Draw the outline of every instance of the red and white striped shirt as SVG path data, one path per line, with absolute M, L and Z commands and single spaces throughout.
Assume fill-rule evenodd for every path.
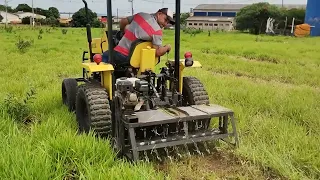
M 138 13 L 128 18 L 130 24 L 128 28 L 125 31 L 125 33 L 123 37 L 120 41 L 118 45 L 113 49 L 117 51 L 126 56 L 128 56 L 132 42 L 133 42 L 138 39 L 150 41 L 155 45 L 161 46 L 162 44 L 162 30 L 153 14 L 142 13 Z

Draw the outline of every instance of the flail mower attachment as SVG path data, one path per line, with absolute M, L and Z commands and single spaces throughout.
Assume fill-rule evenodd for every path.
M 225 139 L 235 135 L 237 141 L 237 135 L 233 113 L 232 111 L 217 105 L 193 105 L 195 106 L 184 107 L 180 107 L 173 109 L 162 109 L 136 113 L 136 115 L 127 117 L 122 121 L 126 129 L 128 129 L 131 148 L 134 160 L 138 160 L 140 152 L 146 153 L 145 151 L 150 150 L 155 153 L 158 158 L 159 158 L 156 151 L 160 148 L 164 148 L 165 152 L 169 158 L 171 157 L 168 151 L 167 147 L 173 147 L 173 150 L 178 150 L 177 146 L 183 146 L 186 152 L 190 153 L 187 144 L 193 144 L 196 152 L 201 155 L 202 153 L 198 147 L 200 142 L 208 153 L 210 150 L 207 146 L 207 141 L 212 140 Z M 219 127 L 215 129 L 208 128 L 210 121 L 202 120 L 215 117 L 219 118 Z M 230 119 L 234 131 L 228 132 L 227 126 Z M 140 132 L 140 136 L 135 135 Z M 180 155 L 179 151 L 176 155 Z
M 234 112 L 231 110 L 218 105 L 210 104 L 200 104 L 201 102 L 207 102 L 208 96 L 205 91 L 196 91 L 203 88 L 201 84 L 192 77 L 185 77 L 193 80 L 198 83 L 198 88 L 190 88 L 194 93 L 189 94 L 199 105 L 190 105 L 182 106 L 153 108 L 152 101 L 156 104 L 161 103 L 156 98 L 151 100 L 148 106 L 149 110 L 134 112 L 129 110 L 129 106 L 123 104 L 128 104 L 129 100 L 125 98 L 123 93 L 117 93 L 114 100 L 115 108 L 115 124 L 114 144 L 119 153 L 134 161 L 143 159 L 148 161 L 155 158 L 161 161 L 163 156 L 170 158 L 168 159 L 180 158 L 184 155 L 198 154 L 203 155 L 210 152 L 209 144 L 214 140 L 222 140 L 236 146 L 238 145 L 238 138 L 234 116 Z M 129 93 L 126 97 L 135 96 Z M 230 123 L 232 128 L 228 129 Z M 197 86 L 196 82 L 193 86 Z M 234 138 L 233 142 L 230 140 Z M 210 128 L 215 126 L 215 128 Z

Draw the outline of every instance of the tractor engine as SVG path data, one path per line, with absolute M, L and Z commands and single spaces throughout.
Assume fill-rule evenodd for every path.
M 149 91 L 149 85 L 147 81 L 136 78 L 128 78 L 124 77 L 116 80 L 116 93 L 119 98 L 121 102 L 122 110 L 125 110 L 124 114 L 131 114 L 135 112 L 133 111 L 145 110 L 149 108 L 147 104 L 147 98 Z
M 125 110 L 127 115 L 140 111 L 146 111 L 159 108 L 157 107 L 163 107 L 167 106 L 168 107 L 174 104 L 178 100 L 177 94 L 173 93 L 168 89 L 167 85 L 167 81 L 170 80 L 167 68 L 164 68 L 160 74 L 157 79 L 152 73 L 145 75 L 141 75 L 144 77 L 135 78 L 131 78 L 123 77 L 116 80 L 116 90 L 115 92 L 117 96 L 121 101 L 121 105 L 123 110 Z
M 134 84 L 132 83 L 132 79 L 131 81 L 124 77 L 125 78 L 120 78 L 116 80 L 116 94 L 119 98 L 121 102 L 121 106 L 123 110 L 130 111 L 128 110 L 133 110 L 135 106 L 139 103 L 138 100 L 137 94 L 134 89 Z

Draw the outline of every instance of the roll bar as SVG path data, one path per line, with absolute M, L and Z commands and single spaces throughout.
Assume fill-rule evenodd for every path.
M 82 0 L 85 5 L 86 19 L 87 23 L 86 25 L 87 35 L 87 39 L 89 46 L 89 53 L 91 61 L 93 61 L 92 45 L 92 38 L 91 27 L 89 22 L 88 7 L 86 0 Z

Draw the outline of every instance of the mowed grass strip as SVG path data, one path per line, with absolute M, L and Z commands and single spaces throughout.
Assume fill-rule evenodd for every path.
M 191 37 L 187 34 L 181 34 L 181 59 L 185 51 L 193 52 L 194 59 L 199 60 L 204 66 L 199 72 L 194 69 L 186 69 L 186 75 L 198 76 L 205 85 L 210 95 L 211 102 L 225 106 L 234 110 L 237 117 L 241 143 L 240 149 L 236 151 L 237 156 L 242 157 L 252 162 L 254 167 L 250 166 L 234 171 L 232 177 L 247 178 L 263 177 L 258 169 L 270 170 L 280 176 L 292 179 L 319 179 L 320 160 L 319 153 L 319 108 L 320 103 L 318 70 L 320 56 L 315 50 L 319 42 L 315 39 L 309 38 L 301 39 L 285 37 L 257 37 L 249 35 L 233 33 L 212 33 L 210 37 L 205 33 Z M 210 163 L 204 159 L 197 160 L 198 163 L 172 164 L 167 166 L 165 172 L 155 171 L 153 167 L 148 164 L 141 164 L 134 166 L 120 160 L 114 160 L 114 156 L 107 141 L 98 140 L 89 135 L 78 135 L 76 131 L 77 127 L 74 114 L 69 114 L 61 101 L 61 84 L 63 77 L 81 77 L 81 61 L 82 51 L 87 49 L 85 29 L 69 29 L 66 35 L 62 34 L 61 29 L 51 29 L 43 32 L 42 39 L 37 39 L 39 30 L 15 30 L 16 33 L 6 33 L 0 30 L 3 35 L 0 39 L 1 67 L 0 95 L 2 99 L 10 92 L 21 98 L 32 85 L 37 90 L 36 98 L 31 106 L 32 112 L 42 123 L 31 125 L 26 128 L 10 119 L 7 114 L 2 112 L 0 129 L 1 139 L 0 151 L 8 156 L 2 156 L 0 163 L 1 168 L 0 175 L 11 179 L 34 177 L 38 179 L 59 178 L 75 176 L 90 179 L 106 178 L 123 179 L 161 179 L 165 176 L 173 179 L 188 178 L 187 171 L 201 169 L 203 176 L 189 175 L 195 179 L 200 177 L 211 178 L 229 176 L 218 168 L 202 166 L 194 168 L 200 162 Z M 25 54 L 20 53 L 15 44 L 20 36 L 25 39 L 34 39 L 34 43 Z M 164 43 L 174 44 L 174 31 L 165 31 Z M 96 29 L 92 32 L 94 37 L 101 37 L 101 29 Z M 165 62 L 166 57 L 162 57 L 163 62 L 158 67 Z M 173 57 L 173 51 L 168 56 Z M 240 173 L 247 170 L 247 174 Z
M 318 128 L 320 125 L 319 120 L 320 95 L 311 88 L 287 87 L 280 84 L 271 84 L 267 82 L 254 82 L 250 79 L 242 77 L 223 75 L 214 75 L 208 71 L 202 71 L 197 75 L 205 85 L 209 94 L 212 103 L 219 104 L 234 110 L 236 114 L 240 133 L 241 145 L 238 151 L 239 155 L 243 156 L 264 167 L 269 167 L 276 170 L 278 174 L 291 179 L 315 178 L 319 177 L 320 158 L 319 154 L 320 146 L 318 142 L 319 133 Z M 189 70 L 190 75 L 195 73 L 195 70 Z

